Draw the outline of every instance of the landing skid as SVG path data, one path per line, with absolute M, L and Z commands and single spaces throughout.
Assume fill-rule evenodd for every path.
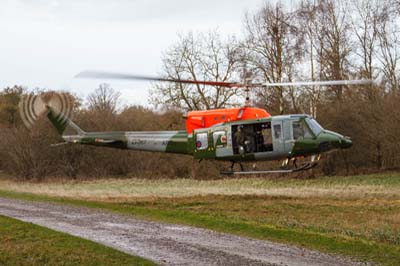
M 311 162 L 307 162 L 298 167 L 294 160 L 294 165 L 295 167 L 291 169 L 287 169 L 267 170 L 260 170 L 244 171 L 244 170 L 241 164 L 240 163 L 241 169 L 241 171 L 232 171 L 234 170 L 226 171 L 220 171 L 221 176 L 222 175 L 247 175 L 268 174 L 281 174 L 298 172 L 308 170 L 313 168 L 317 165 L 317 161 L 316 161 L 315 162 L 315 157 L 313 157 Z M 284 161 L 283 167 L 284 166 L 288 165 L 289 160 L 288 161 Z M 318 161 L 319 159 L 319 155 L 317 159 Z M 233 169 L 233 167 L 230 168 Z

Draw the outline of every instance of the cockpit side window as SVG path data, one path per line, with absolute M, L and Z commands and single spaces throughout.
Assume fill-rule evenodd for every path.
M 307 138 L 311 138 L 313 137 L 309 129 L 303 120 L 297 120 L 292 122 L 293 136 L 293 138 L 294 140 Z

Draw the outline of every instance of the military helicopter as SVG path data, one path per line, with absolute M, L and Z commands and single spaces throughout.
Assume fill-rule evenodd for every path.
M 249 83 L 202 81 L 174 79 L 95 71 L 84 71 L 75 76 L 81 78 L 92 78 L 178 82 L 188 84 L 199 84 L 232 88 L 245 88 L 246 94 L 246 104 L 242 107 L 236 108 L 196 111 L 191 111 L 185 116 L 186 122 L 186 130 L 179 131 L 125 132 L 85 132 L 67 116 L 65 111 L 55 107 L 52 100 L 46 102 L 42 100 L 44 106 L 47 111 L 47 116 L 66 143 L 72 143 L 133 150 L 182 154 L 193 156 L 195 160 L 211 159 L 231 162 L 231 167 L 227 170 L 221 172 L 221 174 L 255 174 L 288 173 L 310 169 L 314 167 L 322 154 L 336 149 L 346 149 L 352 146 L 351 138 L 338 133 L 324 129 L 315 119 L 305 114 L 299 114 L 271 116 L 266 110 L 249 106 L 249 90 L 253 87 L 325 85 L 343 85 L 366 84 L 372 81 L 366 80 L 312 81 L 307 82 L 269 83 Z M 254 169 L 245 171 L 241 162 L 269 161 L 270 160 L 283 160 L 282 168 L 274 170 L 258 170 Z M 310 156 L 311 160 L 300 165 L 296 165 L 296 158 Z M 240 166 L 240 171 L 235 171 L 234 166 L 237 162 Z M 67 133 L 67 128 L 73 129 L 73 134 Z M 293 161 L 293 167 L 289 163 Z

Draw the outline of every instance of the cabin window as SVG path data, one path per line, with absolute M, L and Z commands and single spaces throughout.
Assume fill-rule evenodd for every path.
M 204 150 L 208 148 L 208 133 L 198 133 L 196 136 L 196 148 L 199 150 Z
M 213 139 L 215 147 L 225 147 L 227 143 L 226 131 L 217 131 L 213 133 Z
M 281 126 L 282 125 L 278 124 L 273 126 L 274 132 L 274 138 L 277 139 L 281 139 L 282 133 Z

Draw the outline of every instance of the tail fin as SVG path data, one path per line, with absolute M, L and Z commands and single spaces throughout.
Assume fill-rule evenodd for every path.
M 67 117 L 61 112 L 58 112 L 51 107 L 47 105 L 48 112 L 47 116 L 53 125 L 61 136 L 65 136 L 67 134 L 65 134 L 67 129 L 70 128 L 78 135 L 84 135 L 85 133 L 82 129 L 71 120 Z

